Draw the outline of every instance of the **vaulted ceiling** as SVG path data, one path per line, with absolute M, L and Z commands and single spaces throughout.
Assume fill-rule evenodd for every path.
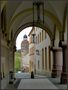
M 28 26 L 33 25 L 31 24 L 33 21 L 33 1 L 35 0 L 8 0 L 4 1 L 1 1 L 1 13 L 2 11 L 5 7 L 6 22 L 6 28 L 5 32 L 9 34 L 9 37 L 7 38 L 11 39 L 11 32 L 12 32 L 14 37 L 15 33 L 17 35 L 18 35 L 20 31 Z M 54 30 L 54 25 L 55 25 L 57 26 L 57 30 L 61 31 L 63 27 L 63 23 L 65 11 L 65 7 L 66 7 L 67 0 L 40 0 L 44 2 L 44 19 L 45 23 L 44 24 L 45 28 L 49 30 L 50 31 L 46 31 L 51 33 L 49 34 L 53 34 Z M 17 31 L 17 34 L 16 33 Z

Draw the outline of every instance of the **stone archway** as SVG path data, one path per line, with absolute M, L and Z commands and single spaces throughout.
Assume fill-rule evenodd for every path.
M 24 29 L 28 27 L 33 26 L 33 22 L 28 22 L 30 23 L 25 23 L 27 24 L 23 25 L 18 29 L 17 30 L 14 35 L 13 40 L 13 44 L 15 47 L 16 41 L 16 39 L 19 33 Z M 49 28 L 45 26 L 41 23 L 38 24 L 37 22 L 34 22 L 34 26 L 39 27 L 46 31 L 48 34 L 50 38 L 51 42 L 51 44 L 49 45 L 51 45 L 53 40 L 53 36 L 52 33 L 51 33 Z
M 15 24 L 17 20 L 18 21 L 21 16 L 23 19 L 23 20 L 27 17 L 31 15 L 32 15 L 33 10 L 31 9 L 33 8 L 30 8 L 26 9 L 20 12 L 12 18 L 11 19 L 8 25 L 7 30 L 10 30 L 10 33 L 13 27 L 14 27 L 14 22 Z M 62 26 L 59 20 L 54 14 L 47 10 L 44 10 L 44 16 L 48 17 L 54 24 L 56 24 L 57 27 L 60 32 L 62 28 Z M 25 23 L 29 23 L 29 22 L 25 22 L 23 25 L 23 26 L 27 24 Z M 30 22 L 34 21 L 32 20 L 32 18 Z M 37 25 L 37 24 L 36 23 L 36 25 Z M 40 25 L 39 24 L 39 26 L 40 26 Z M 42 25 L 42 27 L 43 27 L 43 26 Z M 50 31 L 51 33 L 51 30 Z
M 18 28 L 14 35 L 14 36 L 12 40 L 12 41 L 14 44 L 15 46 L 15 42 L 18 35 L 22 30 L 28 27 L 33 26 L 33 22 L 28 22 L 30 23 L 27 23 Z M 52 41 L 51 44 L 53 42 L 53 38 L 54 38 L 52 33 L 49 28 L 41 23 L 38 24 L 37 22 L 34 22 L 34 26 L 39 27 L 46 31 L 47 32 L 49 36 L 51 41 Z

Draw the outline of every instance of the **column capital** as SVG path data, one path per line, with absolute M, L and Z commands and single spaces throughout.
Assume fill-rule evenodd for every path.
M 57 51 L 61 51 L 63 49 L 60 47 L 53 47 L 53 50 Z
M 67 45 L 66 41 L 61 41 L 60 39 L 59 43 L 59 47 L 67 47 Z
M 61 51 L 62 49 L 63 48 L 59 47 L 53 46 L 55 47 L 51 47 L 49 48 L 53 51 Z
M 16 46 L 14 44 L 13 49 L 14 53 L 16 50 Z

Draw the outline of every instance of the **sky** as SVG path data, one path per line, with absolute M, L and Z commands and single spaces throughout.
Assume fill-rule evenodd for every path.
M 32 27 L 27 27 L 29 28 L 26 28 L 20 32 L 16 40 L 16 46 L 17 50 L 21 49 L 21 42 L 23 41 L 23 37 L 26 33 L 27 37 L 30 31 L 31 31 Z M 29 36 L 28 39 L 29 41 Z

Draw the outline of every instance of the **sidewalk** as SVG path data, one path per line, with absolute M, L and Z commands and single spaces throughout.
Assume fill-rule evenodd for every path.
M 60 84 L 60 78 L 59 77 L 55 78 L 48 77 L 49 80 L 57 87 L 62 90 L 67 90 L 67 84 Z
M 18 87 L 18 89 L 59 89 L 53 84 L 46 78 L 47 79 L 22 79 Z
M 60 84 L 60 78 L 53 78 L 45 76 L 39 75 L 35 75 L 35 78 L 34 79 L 30 79 L 30 77 L 27 79 L 22 79 L 18 87 L 18 89 L 59 89 L 64 90 L 62 89 L 67 90 L 67 85 L 65 84 Z M 29 76 L 29 75 L 28 74 L 28 76 Z
M 13 84 L 9 84 L 9 82 L 7 86 L 5 89 L 6 90 L 11 90 L 9 89 L 16 90 L 17 89 L 19 84 L 21 80 L 22 79 L 18 79 L 16 80 L 15 80 Z
M 30 78 L 30 74 L 26 73 L 28 74 L 23 73 L 25 74 L 21 73 L 23 74 L 16 74 L 17 78 L 18 78 L 15 82 L 14 84 L 8 84 L 8 87 L 7 85 L 6 90 L 9 89 L 7 90 L 14 89 L 12 90 L 19 89 L 47 89 L 45 90 L 50 89 L 55 89 L 64 90 L 62 89 L 67 90 L 67 85 L 65 84 L 60 84 L 60 78 L 53 78 L 45 76 L 39 75 L 35 75 L 35 78 L 33 79 Z

